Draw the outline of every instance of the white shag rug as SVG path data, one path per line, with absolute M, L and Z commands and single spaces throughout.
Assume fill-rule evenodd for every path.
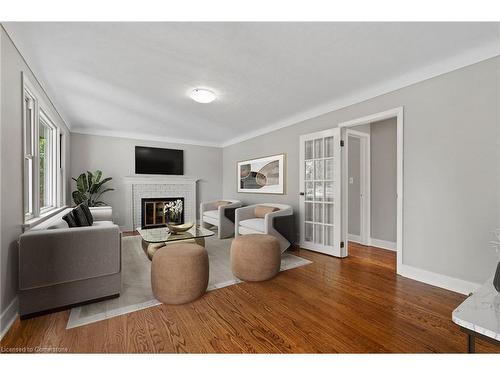
M 74 308 L 71 311 L 66 329 L 73 328 L 161 304 L 154 298 L 151 287 L 150 278 L 151 263 L 141 248 L 141 236 L 130 236 L 122 238 L 122 288 L 120 297 Z M 230 247 L 232 238 L 219 240 L 216 236 L 205 238 L 206 246 L 209 257 L 209 280 L 208 291 L 242 282 L 232 274 L 230 266 Z M 312 263 L 312 262 L 285 252 L 282 256 L 280 271 L 291 269 Z

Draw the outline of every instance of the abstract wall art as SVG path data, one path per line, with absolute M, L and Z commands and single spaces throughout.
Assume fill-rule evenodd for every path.
M 237 165 L 237 191 L 243 193 L 256 193 L 281 194 L 285 194 L 285 180 L 284 176 L 285 170 L 285 153 L 276 155 L 238 162 Z

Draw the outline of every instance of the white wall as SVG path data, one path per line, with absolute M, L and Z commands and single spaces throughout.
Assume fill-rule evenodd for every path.
M 349 180 L 348 185 L 348 233 L 352 235 L 358 236 L 360 235 L 361 221 L 361 198 L 360 200 L 361 188 L 360 182 L 361 174 L 361 156 L 360 158 L 361 150 L 361 143 L 359 138 L 353 137 L 348 137 L 348 176 Z
M 23 178 L 22 169 L 23 162 L 22 145 L 22 87 L 21 72 L 27 74 L 41 96 L 40 100 L 46 103 L 49 110 L 56 115 L 52 119 L 61 130 L 65 139 L 66 155 L 69 155 L 69 131 L 64 122 L 55 109 L 25 62 L 2 27 L 0 27 L 1 50 L 0 57 L 1 114 L 0 118 L 1 126 L 1 144 L 0 148 L 1 156 L 1 213 L 0 293 L 1 334 L 16 312 L 15 304 L 18 286 L 18 272 L 17 239 L 22 232 L 23 216 L 23 187 L 22 182 Z M 69 156 L 64 162 L 63 168 L 68 169 L 69 165 Z
M 456 278 L 473 282 L 483 282 L 494 271 L 495 257 L 488 245 L 491 230 L 499 225 L 499 175 L 499 116 L 498 111 L 500 58 L 496 57 L 362 102 L 237 144 L 223 148 L 224 181 L 223 186 L 224 197 L 237 197 L 247 203 L 277 202 L 291 204 L 298 213 L 299 193 L 298 161 L 299 135 L 335 127 L 340 123 L 400 106 L 404 106 L 404 193 L 403 264 Z M 287 194 L 280 196 L 257 194 L 237 194 L 236 189 L 236 161 L 277 153 L 287 153 Z M 298 232 L 298 219 L 294 230 Z
M 72 133 L 71 138 L 71 176 L 76 178 L 80 173 L 87 171 L 102 170 L 104 176 L 113 178 L 109 185 L 116 190 L 103 195 L 102 199 L 113 207 L 114 221 L 124 229 L 129 230 L 133 229 L 131 205 L 132 197 L 130 186 L 124 183 L 124 177 L 135 175 L 135 146 L 146 146 L 164 148 L 184 149 L 184 175 L 191 177 L 199 178 L 197 196 L 197 209 L 200 201 L 219 199 L 222 197 L 222 148 L 212 147 L 147 141 L 124 138 L 87 135 Z M 71 186 L 75 188 L 74 181 Z
M 370 198 L 371 206 L 370 210 L 371 218 L 371 238 L 374 239 L 396 243 L 397 237 L 397 125 L 396 118 L 392 118 L 370 124 L 370 137 L 371 169 L 370 178 L 371 176 Z

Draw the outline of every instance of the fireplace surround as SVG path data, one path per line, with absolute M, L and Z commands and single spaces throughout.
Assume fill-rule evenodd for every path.
M 142 199 L 149 198 L 153 199 L 162 198 L 174 199 L 184 198 L 183 208 L 184 222 L 196 222 L 197 194 L 197 183 L 198 179 L 185 176 L 169 176 L 147 175 L 136 175 L 134 176 L 128 176 L 124 178 L 124 182 L 130 187 L 131 205 L 130 210 L 133 228 L 142 228 Z
M 169 198 L 166 197 L 162 198 L 141 198 L 141 229 L 156 228 L 166 226 L 166 223 L 169 222 L 175 224 L 180 224 L 184 222 L 184 208 L 180 215 L 176 221 L 169 220 L 168 213 L 165 216 L 164 209 L 165 205 L 170 202 L 174 202 L 178 200 L 182 201 L 183 207 L 184 207 L 184 201 L 185 201 L 183 197 L 175 197 Z

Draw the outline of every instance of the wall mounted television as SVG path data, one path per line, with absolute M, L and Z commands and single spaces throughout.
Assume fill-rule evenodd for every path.
M 154 174 L 177 175 L 183 175 L 183 150 L 170 149 L 136 146 L 135 149 L 135 174 Z

